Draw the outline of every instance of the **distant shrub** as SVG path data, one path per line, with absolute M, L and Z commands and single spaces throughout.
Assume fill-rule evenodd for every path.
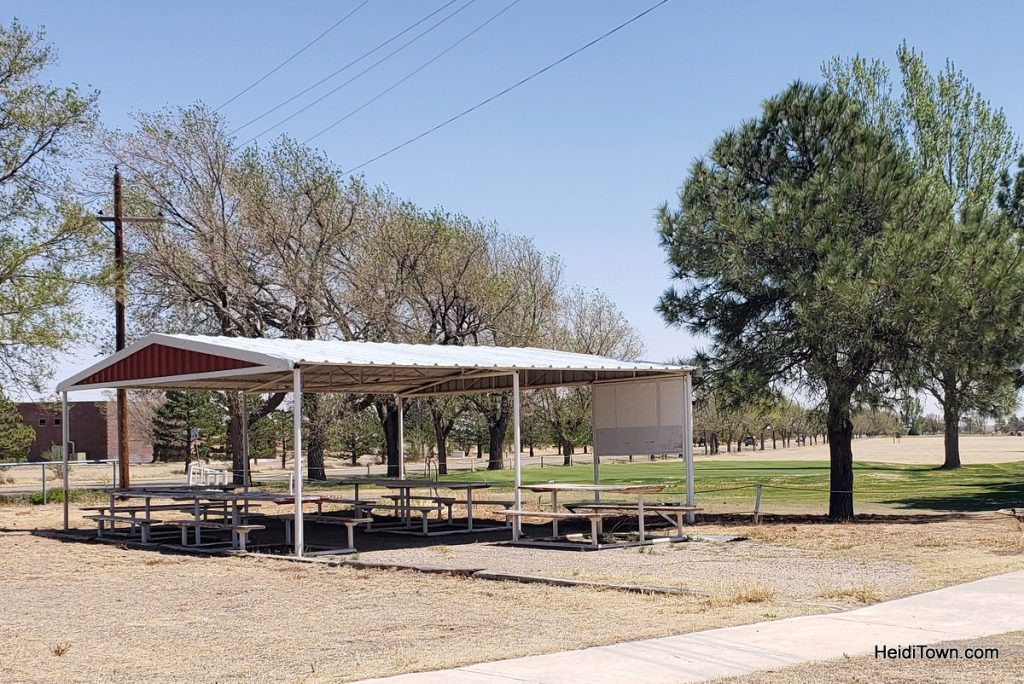
M 68 499 L 69 503 L 101 503 L 107 500 L 108 496 L 101 491 L 90 489 L 70 489 Z M 54 488 L 47 489 L 46 499 L 46 503 L 62 503 L 64 499 L 62 488 Z M 25 497 L 30 504 L 35 505 L 39 505 L 43 504 L 43 496 L 42 492 L 33 492 Z

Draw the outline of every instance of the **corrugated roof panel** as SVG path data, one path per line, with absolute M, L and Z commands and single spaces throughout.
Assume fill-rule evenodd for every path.
M 689 367 L 639 361 L 624 361 L 606 357 L 526 347 L 464 346 L 364 342 L 222 337 L 205 336 L 168 335 L 163 337 L 233 349 L 239 349 L 281 359 L 296 364 L 428 366 L 460 368 L 466 367 L 519 368 L 608 369 L 639 370 L 669 369 L 689 370 Z
M 342 341 L 329 341 L 151 334 L 60 383 L 57 390 L 109 385 L 104 383 L 117 382 L 124 386 L 156 385 L 158 377 L 162 386 L 210 386 L 215 379 L 222 389 L 252 389 L 260 384 L 257 375 L 279 379 L 267 381 L 267 387 L 281 385 L 280 378 L 289 376 L 295 366 L 345 367 L 351 378 L 333 380 L 330 387 L 359 387 L 362 392 L 375 383 L 386 383 L 389 387 L 417 389 L 416 379 L 428 381 L 453 373 L 524 370 L 545 371 L 587 371 L 592 381 L 621 376 L 624 371 L 651 374 L 692 371 L 690 367 L 639 361 L 623 361 L 605 357 L 536 348 L 428 345 Z M 170 361 L 201 357 L 207 361 L 200 367 Z M 423 369 L 404 378 L 395 376 L 395 370 L 402 369 Z M 130 373 L 113 372 L 128 366 L 132 368 Z M 553 379 L 545 386 L 558 386 Z

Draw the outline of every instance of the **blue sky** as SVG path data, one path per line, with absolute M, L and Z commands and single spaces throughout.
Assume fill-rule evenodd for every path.
M 904 38 L 937 67 L 948 57 L 964 70 L 985 97 L 1004 109 L 1015 130 L 1024 132 L 1024 91 L 1020 89 L 1024 3 L 886 2 L 671 2 L 563 65 L 437 133 L 363 169 L 366 179 L 425 206 L 438 206 L 495 222 L 507 231 L 531 236 L 542 249 L 562 255 L 569 281 L 606 291 L 643 333 L 651 360 L 688 354 L 694 343 L 684 332 L 667 329 L 652 310 L 668 279 L 652 216 L 659 202 L 672 201 L 691 161 L 705 151 L 719 132 L 757 114 L 759 103 L 795 79 L 818 80 L 820 64 L 832 56 L 860 54 L 890 60 Z M 318 2 L 63 2 L 7 0 L 0 15 L 4 23 L 14 16 L 29 26 L 43 25 L 60 52 L 60 65 L 49 74 L 54 81 L 90 85 L 101 90 L 101 121 L 112 127 L 130 126 L 130 113 L 202 101 L 217 106 L 331 25 L 362 1 Z M 522 0 L 501 17 L 397 89 L 313 142 L 344 168 L 356 165 L 491 95 L 653 4 L 655 0 Z M 445 1 L 372 0 L 320 42 L 223 110 L 237 126 L 306 87 L 439 6 Z M 506 5 L 509 0 L 479 0 L 399 54 L 261 140 L 283 132 L 304 140 L 405 75 Z M 371 58 L 238 135 L 243 140 L 358 72 Z M 62 360 L 58 376 L 87 364 L 91 351 Z

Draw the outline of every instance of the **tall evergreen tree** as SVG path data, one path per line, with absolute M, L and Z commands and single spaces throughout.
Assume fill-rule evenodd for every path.
M 658 213 L 661 240 L 679 288 L 671 288 L 660 298 L 659 311 L 669 324 L 684 325 L 712 341 L 707 355 L 715 371 L 728 374 L 754 393 L 801 383 L 820 398 L 828 433 L 831 464 L 829 516 L 837 521 L 853 518 L 852 411 L 862 399 L 871 398 L 908 368 L 913 328 L 921 303 L 913 294 L 928 272 L 910 268 L 928 206 L 912 168 L 888 132 L 870 124 L 856 100 L 829 89 L 797 83 L 764 103 L 761 116 L 721 135 L 706 158 L 695 161 L 682 189 L 677 211 L 663 205 Z
M 35 433 L 32 428 L 24 424 L 16 405 L 0 391 L 0 461 L 20 461 L 26 458 L 30 447 L 35 439 Z
M 203 458 L 207 457 L 214 445 L 223 445 L 226 434 L 226 414 L 211 392 L 170 390 L 166 392 L 165 402 L 155 412 L 153 421 L 154 451 L 157 460 L 184 459 L 187 467 L 196 451 Z

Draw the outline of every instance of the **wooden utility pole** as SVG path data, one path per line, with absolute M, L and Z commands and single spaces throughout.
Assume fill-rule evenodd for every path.
M 117 352 L 126 347 L 124 245 L 122 189 L 122 179 L 118 168 L 115 164 L 113 183 L 114 207 L 114 252 L 115 346 Z M 130 468 L 126 390 L 119 387 L 116 391 L 118 454 L 120 488 L 130 488 Z
M 115 346 L 117 352 L 126 347 L 125 294 L 126 271 L 124 261 L 124 222 L 145 223 L 161 222 L 163 218 L 139 217 L 123 217 L 122 180 L 117 164 L 114 166 L 113 195 L 114 211 L 113 216 L 105 216 L 101 214 L 97 217 L 100 222 L 112 222 L 114 227 L 114 289 L 115 311 Z M 119 387 L 116 391 L 116 407 L 118 448 L 119 486 L 125 488 L 130 487 L 130 465 L 126 390 Z

